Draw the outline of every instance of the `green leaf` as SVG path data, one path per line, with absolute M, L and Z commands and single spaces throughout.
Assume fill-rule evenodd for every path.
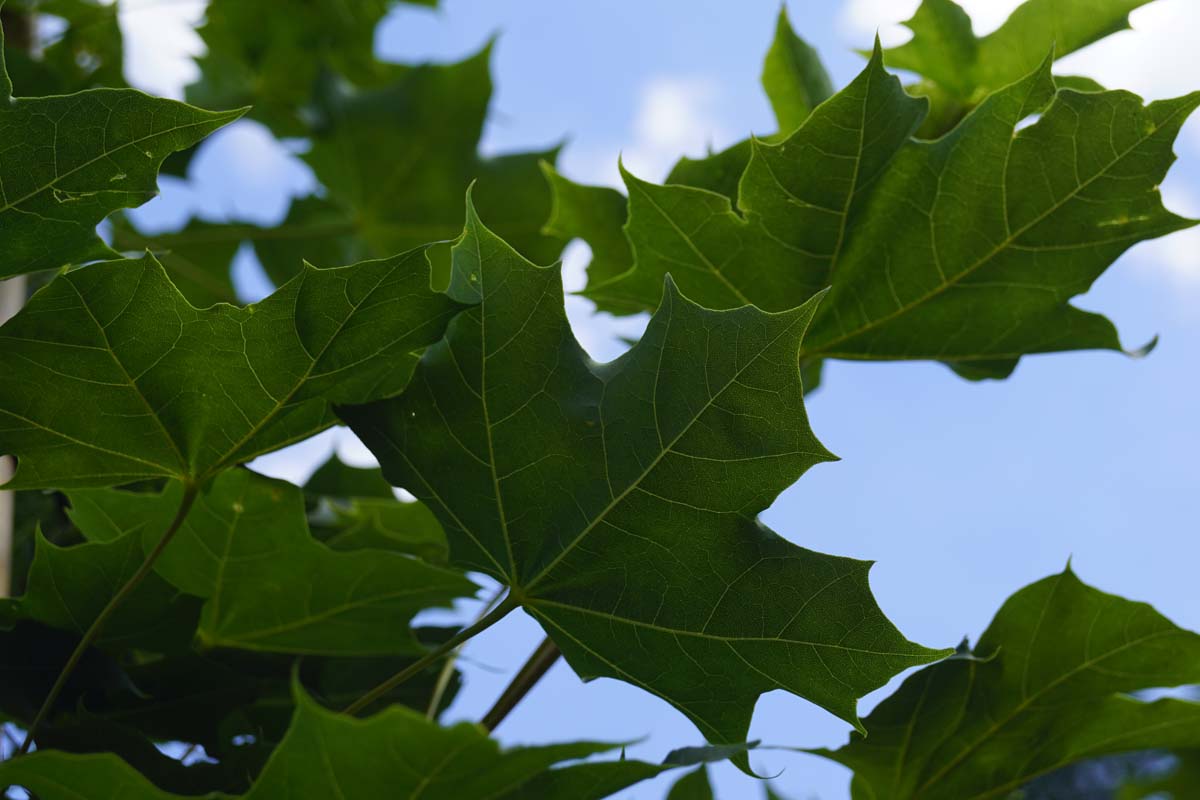
M 198 311 L 179 294 L 153 257 L 92 265 L 61 276 L 35 294 L 19 314 L 0 328 L 0 370 L 8 377 L 0 386 L 0 451 L 18 456 L 18 468 L 10 488 L 106 486 L 161 476 L 202 483 L 220 470 L 317 433 L 335 422 L 329 402 L 353 402 L 393 395 L 405 385 L 415 362 L 414 351 L 436 339 L 459 305 L 429 289 L 429 267 L 422 250 L 391 258 L 323 271 L 310 267 L 261 303 L 243 308 L 222 305 Z
M 326 655 L 357 656 L 414 653 L 422 650 L 407 626 L 413 615 L 427 607 L 448 605 L 453 599 L 471 594 L 476 586 L 456 572 L 437 568 L 399 554 L 370 550 L 337 553 L 309 536 L 301 491 L 287 482 L 268 480 L 243 469 L 222 472 L 198 498 L 194 509 L 156 563 L 155 572 L 179 590 L 206 600 L 196 634 L 201 646 Z M 173 482 L 162 494 L 138 494 L 109 490 L 71 492 L 72 518 L 88 538 L 103 540 L 120 530 L 120 542 L 132 534 L 149 552 L 179 506 L 183 487 Z
M 78 754 L 109 753 L 117 756 L 160 789 L 191 796 L 213 791 L 242 792 L 248 788 L 251 776 L 247 764 L 231 757 L 214 764 L 210 759 L 199 759 L 188 765 L 165 753 L 137 729 L 82 711 L 76 718 L 56 720 L 55 725 L 42 728 L 38 734 L 38 749 Z
M 545 229 L 551 235 L 566 239 L 577 238 L 585 240 L 591 249 L 591 259 L 587 267 L 588 287 L 583 293 L 603 310 L 616 314 L 631 314 L 645 311 L 640 302 L 625 303 L 620 297 L 607 298 L 597 295 L 592 287 L 614 280 L 629 269 L 633 262 L 632 250 L 622 228 L 627 216 L 627 203 L 625 197 L 615 189 L 577 184 L 562 176 L 550 164 L 542 163 L 543 172 L 552 190 L 553 204 Z
M 65 28 L 48 41 L 39 41 L 30 53 L 14 46 L 6 54 L 8 73 L 13 83 L 31 96 L 62 95 L 99 87 L 119 88 L 125 86 L 123 71 L 123 44 L 116 5 L 94 0 L 11 0 L 6 4 L 7 14 L 37 14 L 58 17 L 65 23 Z
M 107 691 L 91 690 L 82 702 L 63 702 L 54 722 L 60 725 L 84 714 L 135 728 L 156 741 L 183 741 L 201 744 L 210 757 L 221 760 L 246 757 L 244 739 L 252 736 L 256 750 L 268 753 L 286 734 L 295 706 L 292 678 L 298 678 L 305 690 L 325 706 L 341 709 L 387 677 L 414 662 L 411 656 L 356 658 L 306 656 L 298 661 L 292 657 L 256 652 L 222 650 L 203 653 L 183 652 L 128 665 L 118 684 L 110 679 Z M 371 710 L 398 703 L 422 712 L 427 708 L 442 665 L 436 664 L 385 695 Z M 457 629 L 420 627 L 415 633 L 423 644 L 434 646 L 448 639 Z M 443 709 L 454 696 L 461 682 L 456 672 L 443 696 Z M 0 692 L 0 709 L 8 710 L 13 703 Z M 46 694 L 44 687 L 26 693 L 35 700 Z M 57 661 L 46 660 L 56 668 L 66 654 L 60 654 Z M 4 665 L 0 661 L 0 677 L 8 678 Z M 47 666 L 48 680 L 54 677 L 53 668 Z M 39 638 L 29 644 L 44 644 Z
M 1196 747 L 1200 742 L 1200 704 L 1170 699 L 1146 703 L 1128 696 L 1135 690 L 1200 682 L 1200 636 L 1177 627 L 1147 605 L 1108 595 L 1084 584 L 1069 570 L 1023 588 L 1004 604 L 975 649 L 986 658 L 958 657 L 917 672 L 865 719 L 867 735 L 852 734 L 850 743 L 837 751 L 816 751 L 855 770 L 854 798 L 944 798 L 956 800 L 1003 797 L 1034 777 L 1080 760 L 1107 754 L 1162 747 Z
M 65 511 L 65 499 L 60 493 L 45 491 L 26 491 L 13 493 L 13 540 L 10 565 L 11 594 L 15 596 L 24 592 L 26 579 L 40 539 L 44 538 L 52 544 L 63 546 L 80 543 L 81 539 L 71 524 Z
M 21 617 L 82 635 L 118 590 L 140 567 L 144 556 L 140 535 L 128 535 L 107 542 L 89 543 L 64 548 L 53 545 L 39 534 L 35 553 L 26 584 L 25 594 L 17 601 L 16 612 Z M 131 648 L 165 651 L 186 647 L 196 626 L 199 604 L 160 579 L 151 576 L 143 582 L 109 619 L 96 643 L 104 649 L 121 650 Z
M 429 563 L 444 564 L 448 561 L 448 546 L 444 532 L 433 513 L 423 503 L 398 500 L 379 468 L 354 468 L 343 463 L 335 454 L 313 474 L 304 487 L 306 495 L 316 500 L 316 507 L 309 516 L 313 536 L 336 550 L 375 548 L 414 555 Z
M 119 251 L 140 254 L 148 249 L 153 250 L 157 259 L 162 263 L 179 292 L 195 307 L 204 308 L 219 303 L 237 303 L 238 298 L 232 277 L 232 263 L 241 243 L 229 235 L 229 226 L 193 219 L 182 229 L 174 233 L 152 237 L 139 232 L 127 215 L 116 215 L 111 218 L 113 247 Z M 324 261 L 310 256 L 311 263 L 348 263 L 354 259 Z M 253 226 L 244 226 L 247 232 L 259 230 Z M 297 257 L 294 265 L 300 265 L 304 259 Z
M 911 41 L 885 52 L 887 66 L 916 72 L 927 79 L 912 88 L 931 99 L 934 111 L 921 130 L 922 137 L 933 139 L 947 132 L 988 94 L 1018 81 L 1038 67 L 1052 49 L 1055 58 L 1061 58 L 1109 35 L 1128 28 L 1128 13 L 1152 0 L 1028 0 L 1018 7 L 1001 27 L 986 36 L 976 38 L 969 15 L 952 0 L 924 0 L 913 17 L 904 24 L 914 33 Z M 1078 79 L 1067 79 L 1066 86 Z
M 708 776 L 707 768 L 702 767 L 685 775 L 675 782 L 667 796 L 667 800 L 713 800 L 714 794 Z
M 462 194 L 473 182 L 480 209 L 496 222 L 497 229 L 528 257 L 548 261 L 557 257 L 565 242 L 540 230 L 550 210 L 550 197 L 538 163 L 556 159 L 557 149 L 484 158 L 477 153 L 492 91 L 489 46 L 462 62 L 445 65 L 390 66 L 388 82 L 357 90 L 328 80 L 313 102 L 310 150 L 303 156 L 326 191 L 321 195 L 297 199 L 280 225 L 265 227 L 241 224 L 206 226 L 201 230 L 132 239 L 209 270 L 220 248 L 250 241 L 269 276 L 278 286 L 293 276 L 302 260 L 321 265 L 344 263 L 391 254 L 439 240 L 451 240 L 460 232 Z
M 761 82 L 774 110 L 780 132 L 789 133 L 800 126 L 816 106 L 834 94 L 831 82 L 815 50 L 794 33 L 785 7 L 781 7 L 777 22 L 775 37 L 767 54 L 763 68 Z
M 795 357 L 816 302 L 778 315 L 748 307 L 728 312 L 707 311 L 670 288 L 640 344 L 607 366 L 591 363 L 573 337 L 565 315 L 559 269 L 535 267 L 485 228 L 470 207 L 465 232 L 454 248 L 450 296 L 475 306 L 453 321 L 444 341 L 427 350 L 409 388 L 395 399 L 338 411 L 380 461 L 387 479 L 427 502 L 446 530 L 455 564 L 492 575 L 546 628 L 579 675 L 622 678 L 666 699 L 688 715 L 712 742 L 744 742 L 754 704 L 761 692 L 784 687 L 854 722 L 856 699 L 902 669 L 943 655 L 905 641 L 877 608 L 868 590 L 867 563 L 828 556 L 798 548 L 759 524 L 755 515 L 810 467 L 833 458 L 808 429 Z
M 915 34 L 910 41 L 885 53 L 886 61 L 891 66 L 920 73 L 965 100 L 975 99 L 1017 81 L 1038 67 L 1052 48 L 1057 59 L 1129 27 L 1128 14 L 1152 0 L 1028 0 L 1018 7 L 1003 25 L 987 36 L 976 38 L 967 14 L 953 0 L 924 0 L 913 18 L 904 24 Z
M 1170 147 L 1183 121 L 1200 102 L 1200 93 L 1144 106 L 1138 98 L 1125 92 L 1081 93 L 1055 90 L 1048 62 L 1025 79 L 991 96 L 951 133 L 935 142 L 909 142 L 874 185 L 869 207 L 850 238 L 832 280 L 833 289 L 811 331 L 807 352 L 832 357 L 867 359 L 938 359 L 1002 376 L 1022 354 L 1092 348 L 1121 350 L 1117 334 L 1108 319 L 1070 306 L 1069 298 L 1086 290 L 1113 261 L 1134 243 L 1188 227 L 1193 223 L 1165 210 L 1157 188 L 1174 158 Z M 1039 122 L 1017 131 L 1020 122 L 1045 107 Z
M 47 749 L 0 763 L 0 785 L 12 785 L 24 788 L 41 800 L 157 800 L 182 800 L 182 796 L 158 789 L 136 770 L 112 753 L 82 755 Z M 209 800 L 222 800 L 228 796 L 213 794 L 191 797 Z
M 244 800 L 273 800 L 284 797 L 300 800 L 335 797 L 345 800 L 375 800 L 386 797 L 420 797 L 424 800 L 461 800 L 465 798 L 495 798 L 499 800 L 589 800 L 619 790 L 660 772 L 664 768 L 637 762 L 619 761 L 562 767 L 555 765 L 613 750 L 615 745 L 589 742 L 502 749 L 477 726 L 465 722 L 445 729 L 406 708 L 393 707 L 363 722 L 325 710 L 300 691 L 291 728 L 247 794 Z M 110 800 L 180 800 L 180 796 L 159 791 L 115 755 L 73 755 L 47 750 L 0 764 L 0 782 L 23 786 L 43 800 Z
M 265 122 L 283 137 L 306 134 L 302 111 L 311 99 L 313 87 L 322 71 L 329 70 L 357 85 L 369 85 L 382 79 L 392 66 L 374 60 L 374 30 L 390 8 L 398 4 L 395 0 L 357 0 L 351 4 L 336 0 L 315 0 L 299 6 L 286 0 L 265 0 L 249 5 L 239 0 L 212 0 L 206 9 L 205 22 L 198 30 L 207 51 L 196 60 L 201 72 L 200 79 L 186 89 L 189 101 L 219 107 L 254 105 L 252 116 Z M 436 0 L 405 0 L 415 5 L 436 6 Z
M 246 798 L 252 800 L 289 796 L 300 787 L 312 797 L 372 798 L 416 795 L 430 800 L 481 797 L 514 798 L 538 796 L 527 792 L 528 785 L 542 773 L 563 761 L 578 759 L 611 750 L 614 745 L 589 742 L 520 748 L 504 751 L 478 727 L 464 722 L 444 729 L 408 709 L 393 707 L 363 722 L 324 710 L 304 696 L 297 696 L 297 711 L 290 731 Z
M 351 466 L 343 462 L 335 452 L 319 467 L 313 473 L 304 485 L 305 494 L 341 499 L 364 498 L 394 500 L 395 494 L 392 486 L 388 483 L 378 468 L 360 468 Z
M 1165 210 L 1157 188 L 1174 158 L 1170 148 L 1181 124 L 1200 102 L 1200 93 L 1145 105 L 1131 93 L 1056 91 L 1047 63 L 1021 81 L 990 96 L 948 135 L 932 143 L 909 138 L 924 116 L 924 102 L 905 95 L 896 79 L 883 72 L 878 51 L 865 71 L 844 90 L 819 107 L 793 135 L 778 143 L 753 142 L 753 155 L 741 180 L 738 211 L 723 196 L 684 186 L 657 186 L 627 176 L 631 200 L 626 230 L 634 252 L 635 268 L 586 289 L 596 302 L 653 308 L 661 298 L 660 281 L 669 272 L 695 300 L 715 309 L 749 303 L 778 311 L 803 304 L 818 286 L 833 286 L 815 317 L 800 356 L 807 365 L 828 357 L 867 360 L 941 360 L 971 379 L 1007 376 L 1021 355 L 1075 349 L 1122 349 L 1110 321 L 1070 305 L 1118 256 L 1135 243 L 1189 227 L 1194 223 Z M 590 213 L 581 201 L 572 212 L 580 219 Z M 1020 125 L 1040 113 L 1034 125 Z
M 96 235 L 95 226 L 114 210 L 141 205 L 157 193 L 156 180 L 160 164 L 169 153 L 189 147 L 242 114 L 241 110 L 215 113 L 127 89 L 93 89 L 66 96 L 13 98 L 13 86 L 4 63 L 3 38 L 0 33 L 0 141 L 7 142 L 0 165 L 0 236 L 6 244 L 0 258 L 0 278 L 91 260 L 115 257 L 115 253 Z

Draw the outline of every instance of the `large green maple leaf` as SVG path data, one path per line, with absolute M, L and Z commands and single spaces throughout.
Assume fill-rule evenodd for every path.
M 206 600 L 195 633 L 200 646 L 324 655 L 361 656 L 421 652 L 407 624 L 423 608 L 446 605 L 454 599 L 472 594 L 476 586 L 460 574 L 400 554 L 376 550 L 336 552 L 311 537 L 305 518 L 304 500 L 300 489 L 285 482 L 266 479 L 247 470 L 223 471 L 197 499 L 196 505 L 155 564 L 155 573 L 180 591 Z M 160 493 L 149 494 L 107 490 L 78 490 L 70 493 L 73 520 L 91 541 L 118 543 L 131 537 L 138 542 L 138 555 L 153 548 L 180 504 L 183 488 L 176 482 Z
M 482 225 L 471 207 L 463 237 L 455 244 L 449 295 L 473 306 L 451 324 L 444 340 L 427 351 L 406 392 L 388 401 L 338 411 L 378 458 L 388 479 L 426 502 L 448 533 L 454 563 L 489 574 L 510 586 L 511 598 L 540 621 L 580 675 L 616 677 L 644 688 L 679 707 L 714 742 L 744 742 L 755 701 L 763 691 L 785 688 L 854 723 L 856 700 L 900 670 L 945 655 L 907 642 L 881 613 L 869 592 L 865 562 L 819 554 L 794 545 L 761 525 L 755 516 L 812 465 L 833 459 L 811 432 L 805 414 L 796 354 L 817 302 L 775 315 L 750 307 L 712 312 L 686 300 L 671 284 L 642 341 L 620 360 L 602 365 L 591 362 L 574 339 L 564 313 L 559 269 L 533 266 Z
M 0 158 L 0 238 L 5 244 L 0 256 L 0 278 L 98 259 L 118 256 L 96 233 L 97 224 L 115 210 L 141 205 L 157 193 L 156 179 L 165 156 L 189 147 L 240 116 L 244 110 L 209 112 L 186 104 L 149 96 L 131 89 L 92 89 L 65 96 L 15 98 L 3 54 L 3 36 L 0 32 L 0 140 L 6 144 Z
M 1164 209 L 1157 189 L 1174 157 L 1170 147 L 1182 123 L 1200 102 L 1200 93 L 1145 105 L 1131 93 L 1056 90 L 1048 61 L 1019 81 L 991 95 L 946 137 L 930 142 L 909 138 L 925 114 L 925 101 L 910 97 L 884 69 L 878 49 L 865 71 L 846 88 L 818 108 L 793 135 L 778 143 L 756 142 L 740 184 L 737 210 L 725 196 L 691 187 L 651 184 L 626 174 L 631 203 L 625 229 L 634 262 L 628 270 L 586 289 L 603 306 L 654 308 L 661 295 L 659 283 L 668 272 L 699 301 L 712 308 L 729 308 L 748 302 L 776 311 L 801 304 L 822 284 L 833 288 L 815 316 L 800 356 L 809 363 L 828 357 L 867 360 L 924 359 L 946 361 L 967 377 L 1004 377 L 1023 354 L 1089 348 L 1122 349 L 1114 327 L 1103 317 L 1076 309 L 1068 300 L 1086 289 L 1123 251 L 1138 242 L 1195 224 Z M 593 224 L 611 231 L 614 203 L 600 207 Z M 575 191 L 573 214 L 584 215 L 583 191 Z M 615 243 L 600 251 L 611 261 Z
M 180 295 L 153 257 L 96 264 L 61 275 L 34 295 L 22 311 L 0 329 L 0 450 L 18 457 L 18 468 L 9 488 L 112 486 L 144 478 L 167 477 L 198 485 L 229 466 L 312 435 L 336 422 L 329 403 L 365 401 L 396 393 L 405 385 L 416 361 L 414 351 L 437 339 L 460 305 L 429 288 L 429 265 L 421 250 L 392 258 L 326 270 L 309 268 L 262 302 L 244 308 L 222 305 L 197 310 Z
M 1084 584 L 1069 569 L 1018 591 L 1004 604 L 974 650 L 981 658 L 967 653 L 917 672 L 864 720 L 867 735 L 851 734 L 851 743 L 836 751 L 817 751 L 855 770 L 853 797 L 863 798 L 968 800 L 1005 797 L 1033 778 L 1071 763 L 1107 754 L 1154 748 L 1193 747 L 1200 745 L 1200 704 L 1170 698 L 1146 703 L 1128 696 L 1132 691 L 1200 682 L 1200 635 L 1178 628 L 1147 605 L 1112 596 Z

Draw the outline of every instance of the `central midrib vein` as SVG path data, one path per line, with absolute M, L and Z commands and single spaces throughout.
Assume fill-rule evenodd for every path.
M 713 393 L 692 418 L 666 446 L 661 448 L 659 453 L 643 471 L 640 475 L 608 503 L 584 529 L 556 556 L 523 587 L 524 591 L 529 592 L 542 580 L 618 506 L 624 501 L 625 497 L 637 488 L 662 460 L 711 406 L 713 402 L 727 390 L 766 350 L 804 319 L 797 318 L 762 347 L 758 354 L 748 360 L 717 392 Z M 672 296 L 668 293 L 664 297 L 664 303 Z

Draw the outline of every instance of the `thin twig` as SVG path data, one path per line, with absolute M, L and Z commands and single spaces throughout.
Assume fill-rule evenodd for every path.
M 561 656 L 561 651 L 548 636 L 541 643 L 514 677 L 493 706 L 482 719 L 480 724 L 488 731 L 494 730 L 520 702 Z
M 461 645 L 450 653 L 438 675 L 426 712 L 426 719 L 434 720 L 453 675 L 462 650 Z M 507 588 L 502 585 L 484 605 L 473 622 L 477 622 L 485 617 L 502 598 Z
M 37 731 L 56 701 L 85 653 L 98 637 L 107 621 L 122 603 L 150 573 L 154 565 L 185 520 L 197 496 L 197 487 L 190 483 L 185 485 L 179 508 L 170 524 L 152 551 L 147 555 L 138 569 L 114 595 L 85 632 L 61 671 L 27 731 L 17 755 L 28 752 Z
M 344 709 L 343 713 L 353 715 L 374 703 L 390 691 L 426 669 L 429 665 L 446 656 L 471 638 L 494 625 L 518 607 L 520 603 L 510 594 L 495 609 L 436 648 L 417 661 L 369 691 Z

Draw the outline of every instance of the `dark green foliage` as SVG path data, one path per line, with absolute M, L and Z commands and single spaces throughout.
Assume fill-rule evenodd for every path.
M 14 85 L 4 62 L 3 39 L 0 35 L 0 140 L 6 144 L 0 159 L 0 233 L 5 245 L 0 253 L 0 278 L 117 256 L 97 235 L 94 227 L 114 210 L 141 205 L 155 195 L 158 169 L 169 154 L 190 147 L 209 134 L 241 116 L 243 110 L 215 113 L 127 89 L 91 89 L 68 96 L 14 97 Z
M 213 112 L 124 89 L 116 7 L 96 0 L 31 0 L 6 6 L 6 21 L 33 12 L 66 19 L 59 40 L 23 36 L 0 74 L 0 277 L 37 271 L 39 289 L 0 331 L 0 452 L 18 458 L 14 599 L 0 599 L 0 720 L 38 747 L 0 762 L 0 787 L 23 786 L 39 800 L 490 798 L 494 800 L 597 800 L 677 768 L 672 800 L 713 797 L 706 763 L 730 759 L 749 773 L 748 726 L 759 695 L 780 688 L 818 704 L 858 728 L 844 748 L 819 753 L 854 769 L 853 796 L 867 800 L 1067 797 L 1092 792 L 1195 794 L 1200 705 L 1186 699 L 1139 700 L 1141 689 L 1200 683 L 1200 640 L 1148 607 L 1086 587 L 1068 570 L 1017 592 L 972 649 L 933 650 L 908 642 L 873 600 L 865 562 L 810 551 L 764 527 L 757 516 L 813 465 L 835 460 L 810 428 L 803 401 L 827 359 L 941 361 L 969 379 L 1006 377 L 1024 354 L 1121 346 L 1111 322 L 1070 304 L 1129 246 L 1194 224 L 1164 209 L 1157 189 L 1173 160 L 1172 143 L 1200 94 L 1152 103 L 1082 78 L 1052 76 L 1053 60 L 1125 26 L 1128 13 L 1149 0 L 1029 0 L 997 31 L 981 38 L 951 0 L 924 0 L 905 46 L 874 52 L 859 77 L 839 91 L 781 11 L 761 76 L 779 128 L 674 167 L 663 186 L 623 172 L 627 192 L 578 185 L 553 170 L 557 148 L 483 158 L 478 149 L 491 101 L 490 46 L 458 64 L 381 64 L 370 51 L 376 26 L 395 2 L 212 0 L 201 33 L 207 48 L 188 99 L 216 108 L 242 107 L 279 137 L 293 137 L 320 186 L 274 226 L 193 219 L 178 231 L 150 237 L 123 215 L 111 219 L 112 250 L 95 233 L 109 213 L 147 201 L 163 164 L 180 174 L 200 141 L 244 110 Z M 462 683 L 454 659 L 461 644 L 520 607 L 550 635 L 537 654 L 564 658 L 580 677 L 622 679 L 675 705 L 713 744 L 673 751 L 662 764 L 626 759 L 620 744 L 585 742 L 502 748 L 482 724 L 437 722 Z M 645 333 L 621 359 L 598 365 L 580 349 L 563 310 L 558 256 L 569 238 L 585 238 L 594 253 L 583 295 L 613 314 L 653 313 Z M 303 487 L 252 473 L 244 464 L 342 422 L 350 424 L 383 466 L 354 468 L 332 456 Z M 500 582 L 505 593 L 467 627 L 413 628 L 413 617 L 475 593 L 468 569 Z M 255 305 L 235 306 L 229 263 L 248 242 L 279 289 Z M 857 699 L 909 667 L 923 666 L 862 721 Z M 884 66 L 918 73 L 908 90 Z M 523 696 L 522 670 L 505 698 Z
M 855 770 L 854 798 L 945 798 L 949 800 L 1003 797 L 1031 779 L 1071 763 L 1101 755 L 1154 748 L 1193 747 L 1200 745 L 1200 704 L 1169 698 L 1146 703 L 1129 696 L 1137 690 L 1200 682 L 1200 635 L 1178 628 L 1147 605 L 1118 598 L 1085 585 L 1069 570 L 1020 590 L 1004 604 L 973 650 L 917 672 L 865 719 L 866 737 L 854 733 L 850 744 L 836 751 L 819 751 Z
M 406 383 L 415 360 L 409 353 L 439 336 L 458 305 L 429 289 L 429 266 L 419 249 L 391 259 L 326 270 L 309 268 L 261 303 L 244 308 L 221 306 L 200 310 L 188 304 L 153 258 L 97 264 L 67 273 L 37 293 L 17 316 L 0 328 L 0 368 L 9 379 L 0 385 L 0 449 L 19 458 L 14 488 L 107 486 L 161 476 L 202 482 L 223 469 L 307 437 L 333 424 L 330 403 L 361 401 L 394 394 Z

